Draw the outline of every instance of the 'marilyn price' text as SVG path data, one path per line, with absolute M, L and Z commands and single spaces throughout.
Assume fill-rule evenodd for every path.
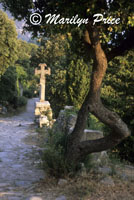
M 88 18 L 79 18 L 78 13 L 77 15 L 70 18 L 63 18 L 65 17 L 60 18 L 60 14 L 52 14 L 54 15 L 50 14 L 45 15 L 45 18 L 48 18 L 46 22 L 48 24 L 52 24 L 52 23 L 56 25 L 59 24 L 73 24 L 78 26 L 79 27 L 83 24 L 88 24 L 89 21 Z M 102 23 L 112 25 L 115 24 L 119 24 L 120 22 L 120 18 L 113 18 L 112 16 L 108 17 L 105 18 L 102 14 L 98 13 L 99 14 L 94 14 L 93 16 L 94 20 L 93 21 L 93 25 L 94 25 L 99 22 L 104 22 Z

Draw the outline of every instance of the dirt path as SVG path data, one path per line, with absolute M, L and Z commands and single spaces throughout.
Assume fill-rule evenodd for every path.
M 35 135 L 36 133 L 31 128 L 33 123 L 34 117 L 34 103 L 37 99 L 33 99 L 28 101 L 26 111 L 22 113 L 17 116 L 6 118 L 0 118 L 0 200 L 49 200 L 56 199 L 49 193 L 43 193 L 38 186 L 38 182 L 45 177 L 44 171 L 40 169 L 38 164 L 39 158 L 38 148 L 36 145 L 28 144 L 24 143 L 24 138 L 30 135 Z
M 102 180 L 109 175 L 101 174 L 103 175 L 95 174 L 91 174 L 87 177 L 68 180 L 68 184 L 62 187 L 57 185 L 57 181 L 53 179 L 51 181 L 45 177 L 44 171 L 40 169 L 39 165 L 40 159 L 39 152 L 39 148 L 34 141 L 35 138 L 38 138 L 35 129 L 35 125 L 33 124 L 34 118 L 34 104 L 37 99 L 33 99 L 28 101 L 26 110 L 22 113 L 12 117 L 4 118 L 0 118 L 0 200 L 66 200 L 121 200 L 134 200 L 134 179 L 132 179 L 134 176 L 134 167 L 126 167 L 122 169 L 126 171 L 121 171 L 120 167 L 118 171 L 121 173 L 122 177 L 117 175 L 111 177 L 115 184 L 108 185 L 106 179 L 106 184 L 102 184 Z

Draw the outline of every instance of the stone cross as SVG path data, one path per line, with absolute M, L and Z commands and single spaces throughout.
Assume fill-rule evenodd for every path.
M 35 71 L 35 75 L 41 74 L 40 75 L 40 102 L 44 102 L 45 100 L 45 86 L 46 82 L 45 75 L 50 75 L 51 73 L 51 72 L 50 68 L 47 68 L 47 66 L 44 62 L 43 64 L 39 64 L 40 68 L 40 69 L 39 71 L 36 67 Z

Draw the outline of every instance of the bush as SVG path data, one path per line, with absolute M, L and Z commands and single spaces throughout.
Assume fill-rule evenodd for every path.
M 83 165 L 82 164 L 82 163 L 78 163 L 77 167 L 74 167 L 72 163 L 68 163 L 66 159 L 67 147 L 68 135 L 65 133 L 55 132 L 53 131 L 54 129 L 50 130 L 49 131 L 48 141 L 45 145 L 45 150 L 44 150 L 42 158 L 43 162 L 43 167 L 48 174 L 52 176 L 55 176 L 56 178 L 68 176 L 74 176 L 79 170 L 81 171 Z M 83 159 L 83 163 L 86 169 L 86 171 L 88 171 L 90 170 L 92 166 L 91 159 L 91 155 L 88 155 L 87 157 Z
M 69 173 L 69 167 L 66 161 L 65 154 L 66 156 L 67 139 L 67 135 L 62 133 L 55 133 L 51 130 L 50 132 L 49 130 L 49 135 L 48 142 L 45 146 L 45 151 L 44 151 L 42 159 L 43 159 L 43 166 L 47 172 L 49 174 L 56 177 L 63 177 L 67 174 Z
M 25 89 L 23 93 L 24 96 L 28 98 L 32 98 L 33 96 L 33 94 L 31 90 L 27 89 Z
M 17 97 L 16 106 L 17 107 L 21 107 L 26 105 L 27 103 L 27 98 L 23 96 L 19 97 Z
M 101 122 L 93 115 L 90 113 L 89 113 L 87 121 L 87 128 L 89 128 L 93 130 L 97 130 L 104 131 L 105 125 Z

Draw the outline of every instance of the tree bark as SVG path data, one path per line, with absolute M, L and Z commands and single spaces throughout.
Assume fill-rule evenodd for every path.
M 79 162 L 83 160 L 87 155 L 94 152 L 98 152 L 109 149 L 113 147 L 122 141 L 122 140 L 130 135 L 130 132 L 127 126 L 120 118 L 117 114 L 105 108 L 101 101 L 100 96 L 100 92 L 102 81 L 106 71 L 107 67 L 107 59 L 105 54 L 102 48 L 99 40 L 99 36 L 97 28 L 95 26 L 91 26 L 89 25 L 87 29 L 88 33 L 89 38 L 86 31 L 86 42 L 89 42 L 93 50 L 94 57 L 94 61 L 91 79 L 90 85 L 90 89 L 88 94 L 78 114 L 77 121 L 74 129 L 68 140 L 67 158 L 68 162 L 72 162 L 75 166 Z M 107 125 L 111 128 L 111 133 L 107 136 L 103 138 L 95 140 L 92 140 L 80 142 L 81 139 L 86 125 L 88 114 L 89 112 L 93 114 L 102 122 Z

